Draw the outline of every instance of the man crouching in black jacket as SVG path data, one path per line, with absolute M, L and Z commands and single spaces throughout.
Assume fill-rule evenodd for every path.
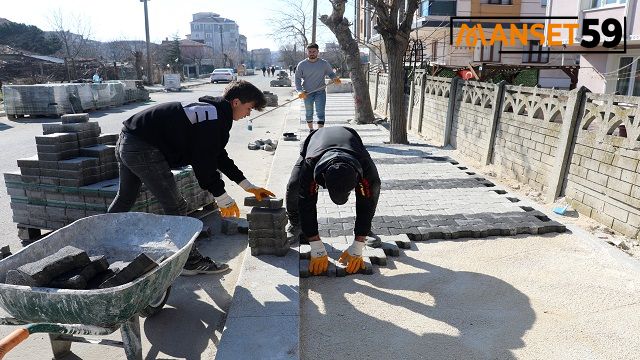
M 260 111 L 267 105 L 263 93 L 251 83 L 244 81 L 231 82 L 224 91 L 222 98 L 202 97 L 195 103 L 184 105 L 178 102 L 165 103 L 147 109 L 126 120 L 116 146 L 116 156 L 119 166 L 119 190 L 108 210 L 109 213 L 128 212 L 133 206 L 143 182 L 160 203 L 166 215 L 187 215 L 187 202 L 181 195 L 170 169 L 191 164 L 200 187 L 212 193 L 223 217 L 240 215 L 235 201 L 226 193 L 219 171 L 260 200 L 264 196 L 275 196 L 269 191 L 251 184 L 230 158 L 225 150 L 233 122 L 248 116 L 253 108 Z M 203 257 L 194 245 L 181 275 L 209 274 L 222 272 L 228 269 L 228 265 Z
M 354 273 L 364 268 L 362 254 L 366 237 L 370 232 L 372 219 L 375 213 L 380 191 L 380 180 L 377 169 L 357 132 L 351 128 L 337 126 L 321 128 L 310 134 L 304 142 L 299 159 L 294 167 L 288 184 L 286 193 L 287 213 L 290 223 L 290 232 L 296 234 L 296 227 L 300 226 L 302 233 L 309 241 L 311 248 L 311 258 L 308 270 L 315 276 L 327 271 L 328 265 L 328 255 L 318 233 L 317 213 L 318 185 L 326 188 L 332 201 L 338 205 L 346 204 L 351 191 L 355 189 L 356 197 L 356 215 L 354 232 L 355 238 L 353 244 L 340 256 L 339 261 L 346 265 L 347 273 Z

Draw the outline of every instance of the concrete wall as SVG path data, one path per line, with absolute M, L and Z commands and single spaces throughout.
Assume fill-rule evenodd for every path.
M 453 118 L 450 142 L 453 146 L 466 156 L 473 159 L 478 162 L 482 162 L 483 158 L 483 145 L 487 143 L 491 136 L 491 125 L 493 121 L 494 106 L 493 99 L 497 85 L 489 83 L 473 82 L 461 82 L 457 84 L 457 89 L 456 93 L 458 96 L 453 112 Z
M 619 232 L 632 236 L 640 231 L 640 128 L 637 121 L 640 117 L 640 97 L 628 97 L 588 93 L 586 96 L 584 110 L 580 115 L 576 135 L 574 139 L 575 146 L 570 161 L 569 173 L 566 182 L 566 195 L 573 207 L 581 213 L 591 217 Z M 619 124 L 625 125 L 627 137 L 619 137 Z M 636 122 L 632 124 L 630 120 L 635 118 Z
M 640 239 L 640 121 L 640 97 L 631 97 L 590 93 L 584 88 L 568 91 L 506 85 L 502 82 L 498 84 L 474 82 L 434 77 L 420 73 L 415 76 L 409 101 L 408 130 L 428 139 L 433 146 L 452 145 L 471 162 L 481 165 L 493 164 L 504 173 L 542 192 L 549 203 L 564 195 L 575 209 L 627 236 Z M 386 91 L 382 95 L 381 75 L 372 74 L 372 78 L 378 78 L 378 89 L 371 89 L 372 95 L 378 93 L 376 109 L 385 109 Z
M 566 92 L 543 89 L 507 85 L 505 88 L 501 114 L 497 127 L 495 146 L 493 150 L 493 163 L 499 166 L 503 172 L 526 184 L 542 192 L 547 191 L 548 177 L 552 170 L 556 154 L 559 135 L 568 97 Z

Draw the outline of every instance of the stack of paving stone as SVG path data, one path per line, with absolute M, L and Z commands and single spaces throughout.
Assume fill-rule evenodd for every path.
M 55 230 L 83 217 L 105 213 L 116 195 L 119 186 L 118 169 L 115 153 L 116 134 L 100 134 L 100 129 L 97 123 L 88 121 L 88 114 L 63 115 L 63 124 L 43 124 L 45 136 L 36 136 L 38 155 L 31 158 L 18 160 L 19 172 L 5 173 L 4 177 L 10 199 L 14 222 L 21 228 L 46 229 Z M 201 189 L 191 168 L 188 167 L 172 171 L 177 184 L 191 211 L 214 202 L 213 196 L 207 191 Z M 144 185 L 131 211 L 162 213 L 162 207 Z
M 249 224 L 248 237 L 252 256 L 265 255 L 271 255 L 284 256 L 290 248 L 290 244 L 285 229 L 287 222 L 286 210 L 282 207 L 284 199 L 278 198 L 265 198 L 259 201 L 254 197 L 245 197 L 244 205 L 253 207 L 247 218 Z
M 278 106 L 278 96 L 268 91 L 263 91 L 266 101 L 266 106 L 270 107 L 274 107 Z
M 65 289 L 100 289 L 118 286 L 133 281 L 148 272 L 158 267 L 158 263 L 142 252 L 130 262 L 115 262 L 110 265 L 105 256 L 97 256 L 89 257 L 85 251 L 72 246 L 67 246 L 42 259 L 29 263 L 8 271 L 5 281 L 7 284 L 37 287 L 45 287 Z
M 8 116 L 12 117 L 28 115 L 35 116 L 54 116 L 114 106 L 119 106 L 126 102 L 139 101 L 145 101 L 149 99 L 149 94 L 139 81 L 111 81 L 100 84 L 49 84 L 27 85 L 6 85 L 2 87 L 5 110 Z

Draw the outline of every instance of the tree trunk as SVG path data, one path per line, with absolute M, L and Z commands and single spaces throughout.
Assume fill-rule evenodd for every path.
M 408 144 L 406 122 L 407 124 L 404 90 L 404 70 L 403 57 L 406 47 L 401 44 L 393 43 L 395 44 L 385 44 L 388 48 L 389 80 L 389 87 L 388 91 L 389 103 L 390 135 L 390 143 L 397 144 Z
M 327 26 L 335 35 L 341 49 L 346 54 L 346 61 L 351 74 L 351 79 L 354 93 L 355 111 L 354 123 L 361 124 L 373 123 L 375 118 L 371 104 L 367 80 L 360 61 L 360 54 L 358 44 L 354 39 L 351 32 L 348 21 L 344 17 L 346 0 L 336 0 L 332 1 L 333 9 L 331 16 L 324 15 L 320 17 L 321 22 Z

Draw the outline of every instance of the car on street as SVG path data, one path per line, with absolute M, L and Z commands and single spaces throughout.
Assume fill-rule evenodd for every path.
M 222 81 L 229 82 L 237 80 L 237 74 L 234 73 L 233 69 L 227 68 L 218 68 L 220 69 L 216 69 L 211 73 L 210 78 L 210 82 L 213 83 L 221 82 Z

